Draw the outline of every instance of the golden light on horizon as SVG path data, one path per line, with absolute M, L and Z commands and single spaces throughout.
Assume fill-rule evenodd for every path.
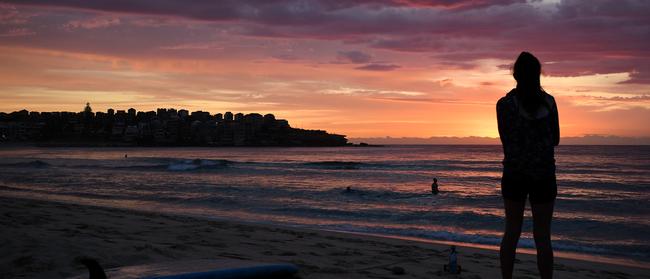
M 515 85 L 508 67 L 521 50 L 536 45 L 531 51 L 545 63 L 542 84 L 558 100 L 563 137 L 590 134 L 609 134 L 623 136 L 650 136 L 650 129 L 644 123 L 650 116 L 650 83 L 646 82 L 643 52 L 634 51 L 636 37 L 624 37 L 631 45 L 622 50 L 600 41 L 599 33 L 590 38 L 583 36 L 561 44 L 585 48 L 578 56 L 575 50 L 566 51 L 536 44 L 537 38 L 511 38 L 488 25 L 484 26 L 486 34 L 476 34 L 472 28 L 453 30 L 435 29 L 435 14 L 445 14 L 451 20 L 466 20 L 463 10 L 448 14 L 439 7 L 414 6 L 388 7 L 367 14 L 364 5 L 354 6 L 372 23 L 365 29 L 348 32 L 344 29 L 329 30 L 327 24 L 316 22 L 311 25 L 298 23 L 292 28 L 273 22 L 257 23 L 256 19 L 238 19 L 228 22 L 195 19 L 184 14 L 150 15 L 146 11 L 126 14 L 93 8 L 81 11 L 63 4 L 59 9 L 51 10 L 39 5 L 17 5 L 1 6 L 7 17 L 4 31 L 0 30 L 0 110 L 7 112 L 23 109 L 38 111 L 66 110 L 79 111 L 87 101 L 97 110 L 134 108 L 145 111 L 163 107 L 172 107 L 217 112 L 231 111 L 273 113 L 305 128 L 322 129 L 355 137 L 394 137 L 469 136 L 497 137 L 494 103 Z M 523 9 L 544 18 L 556 12 L 553 3 L 540 2 L 535 4 L 497 5 L 491 9 L 475 8 L 487 18 L 493 17 L 492 10 L 505 14 Z M 404 17 L 405 34 L 395 34 L 375 18 L 387 12 L 402 20 L 402 12 L 415 12 L 411 18 Z M 548 30 L 535 26 L 522 26 L 547 37 Z M 338 10 L 321 12 L 346 19 Z M 56 22 L 47 26 L 37 24 L 40 19 Z M 103 21 L 107 15 L 121 20 Z M 423 24 L 407 25 L 414 20 Z M 22 28 L 32 32 L 16 32 Z M 566 32 L 578 32 L 567 27 Z

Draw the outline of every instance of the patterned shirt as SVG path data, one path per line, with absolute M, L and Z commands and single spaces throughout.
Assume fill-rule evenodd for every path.
M 545 92 L 542 92 L 546 103 L 536 115 L 530 115 L 521 105 L 516 96 L 515 88 L 497 102 L 497 110 L 498 128 L 504 152 L 504 173 L 512 173 L 528 175 L 536 179 L 542 179 L 555 174 L 554 146 L 559 145 L 559 123 L 557 106 L 553 97 Z

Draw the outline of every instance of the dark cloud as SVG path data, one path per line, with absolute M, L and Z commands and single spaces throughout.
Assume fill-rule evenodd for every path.
M 398 38 L 384 39 L 376 40 L 369 45 L 373 47 L 377 48 L 393 50 L 397 51 L 418 52 L 422 52 L 437 51 L 442 49 L 444 45 L 444 41 L 439 38 L 432 36 L 422 36 L 418 37 L 412 37 Z
M 343 60 L 347 62 L 355 63 L 359 64 L 371 62 L 372 56 L 368 54 L 361 51 L 355 51 L 357 50 L 353 51 L 339 51 L 338 54 L 338 58 L 339 60 Z
M 248 16 L 252 14 L 262 15 L 266 13 L 278 15 L 305 16 L 323 11 L 327 12 L 361 6 L 371 9 L 380 9 L 384 7 L 429 7 L 455 9 L 478 9 L 493 6 L 509 5 L 515 3 L 525 3 L 525 0 L 222 0 L 218 1 L 206 0 L 194 0 L 190 2 L 182 0 L 96 0 L 92 1 L 76 0 L 61 0 L 57 1 L 39 0 L 4 0 L 7 2 L 24 5 L 37 5 L 55 7 L 64 7 L 112 12 L 117 12 L 160 15 L 173 15 L 202 20 L 222 20 Z
M 482 0 L 460 0 L 456 1 L 440 0 L 423 1 L 419 0 L 363 0 L 359 1 L 347 0 L 225 0 L 218 1 L 204 0 L 195 0 L 190 2 L 179 0 L 98 0 L 92 1 L 72 0 L 49 1 L 45 0 L 4 0 L 15 4 L 78 9 L 118 13 L 180 17 L 204 21 L 224 21 L 241 20 L 269 24 L 289 26 L 303 26 L 326 25 L 332 27 L 348 26 L 353 28 L 340 30 L 344 32 L 384 32 L 390 28 L 396 31 L 404 31 L 411 32 L 416 25 L 428 22 L 421 19 L 437 12 L 445 12 L 445 9 L 432 9 L 430 8 L 461 7 L 472 10 L 494 5 L 498 6 L 524 2 L 520 0 L 515 1 L 511 0 L 492 1 Z M 415 30 L 440 27 L 447 30 L 449 26 L 429 25 Z M 412 8 L 412 11 L 407 11 L 402 8 Z
M 13 4 L 63 8 L 110 13 L 162 16 L 172 18 L 183 18 L 226 25 L 238 24 L 237 34 L 254 37 L 336 40 L 351 44 L 392 51 L 429 53 L 443 65 L 470 67 L 474 61 L 481 59 L 513 59 L 522 50 L 531 51 L 544 62 L 554 62 L 545 66 L 546 74 L 568 76 L 597 73 L 631 72 L 631 83 L 650 83 L 650 32 L 650 1 L 632 0 L 609 1 L 605 0 L 584 1 L 566 0 L 556 4 L 528 3 L 518 0 L 459 0 L 251 0 L 194 1 L 168 0 L 61 0 L 57 1 L 35 0 L 8 0 Z M 370 63 L 369 59 L 358 53 L 339 53 L 339 56 L 353 63 Z M 371 64 L 358 68 L 369 69 L 391 69 L 386 65 Z M 2 17 L 12 20 L 17 12 L 9 9 Z M 30 26 L 12 26 L 7 28 L 30 30 Z
M 474 9 L 488 7 L 490 6 L 507 5 L 515 3 L 525 3 L 525 0 L 467 0 L 463 1 L 449 0 L 392 0 L 394 1 L 388 1 L 398 5 L 420 6 L 427 7 L 441 7 L 453 9 Z
M 124 0 L 97 0 L 93 1 L 75 0 L 48 1 L 40 0 L 25 0 L 15 1 L 9 0 L 8 2 L 21 5 L 32 5 L 52 7 L 71 8 L 86 10 L 91 10 L 109 12 L 116 12 L 134 14 L 165 15 L 170 15 L 179 16 L 201 20 L 225 20 L 237 18 L 241 8 L 237 5 L 233 5 L 234 1 L 211 1 L 203 0 L 193 1 L 190 6 L 187 1 L 163 0 L 138 0 L 134 1 Z
M 643 0 L 622 0 L 618 1 L 606 0 L 593 0 L 589 1 L 575 0 L 564 0 L 558 6 L 558 15 L 566 18 L 589 17 L 623 17 L 631 19 L 636 19 L 648 21 L 648 11 L 650 7 L 650 2 Z
M 391 71 L 400 68 L 401 66 L 393 64 L 380 64 L 372 63 L 374 64 L 369 64 L 362 66 L 354 68 L 360 70 L 377 71 Z
M 624 83 L 631 83 L 646 84 L 650 84 L 650 59 L 646 60 L 645 64 L 642 64 L 637 67 L 634 68 L 634 71 L 631 72 L 630 77 L 631 79 L 627 81 L 621 82 Z
M 301 58 L 293 54 L 288 54 L 284 53 L 282 54 L 277 54 L 271 55 L 271 57 L 280 60 L 285 60 L 289 61 L 300 60 Z

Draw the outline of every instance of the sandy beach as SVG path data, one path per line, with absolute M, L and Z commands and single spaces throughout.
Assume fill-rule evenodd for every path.
M 442 273 L 442 265 L 447 261 L 445 245 L 388 238 L 224 221 L 207 220 L 196 218 L 54 202 L 2 197 L 0 201 L 0 248 L 2 255 L 0 262 L 0 278 L 63 278 L 83 273 L 85 269 L 74 260 L 79 256 L 98 258 L 105 268 L 179 260 L 204 259 L 240 259 L 267 262 L 293 263 L 300 268 L 299 278 L 499 278 L 498 253 L 492 250 L 464 247 L 459 247 L 459 261 L 463 269 L 461 276 Z M 648 278 L 650 270 L 634 267 L 557 258 L 555 278 Z M 518 255 L 515 278 L 537 278 L 534 255 Z M 403 268 L 405 274 L 394 274 L 394 267 Z

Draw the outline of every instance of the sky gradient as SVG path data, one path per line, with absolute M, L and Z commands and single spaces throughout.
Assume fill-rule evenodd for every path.
M 542 86 L 558 101 L 562 136 L 609 135 L 629 137 L 649 137 L 650 131 L 650 1 L 604 1 L 366 0 L 264 0 L 184 1 L 178 0 L 88 1 L 0 0 L 0 111 L 8 112 L 23 109 L 42 111 L 67 110 L 80 112 L 88 101 L 95 110 L 124 109 L 152 110 L 159 107 L 186 108 L 192 110 L 272 113 L 289 120 L 293 127 L 321 129 L 354 137 L 498 136 L 494 103 L 515 85 L 509 68 L 521 51 L 530 51 L 543 62 Z

